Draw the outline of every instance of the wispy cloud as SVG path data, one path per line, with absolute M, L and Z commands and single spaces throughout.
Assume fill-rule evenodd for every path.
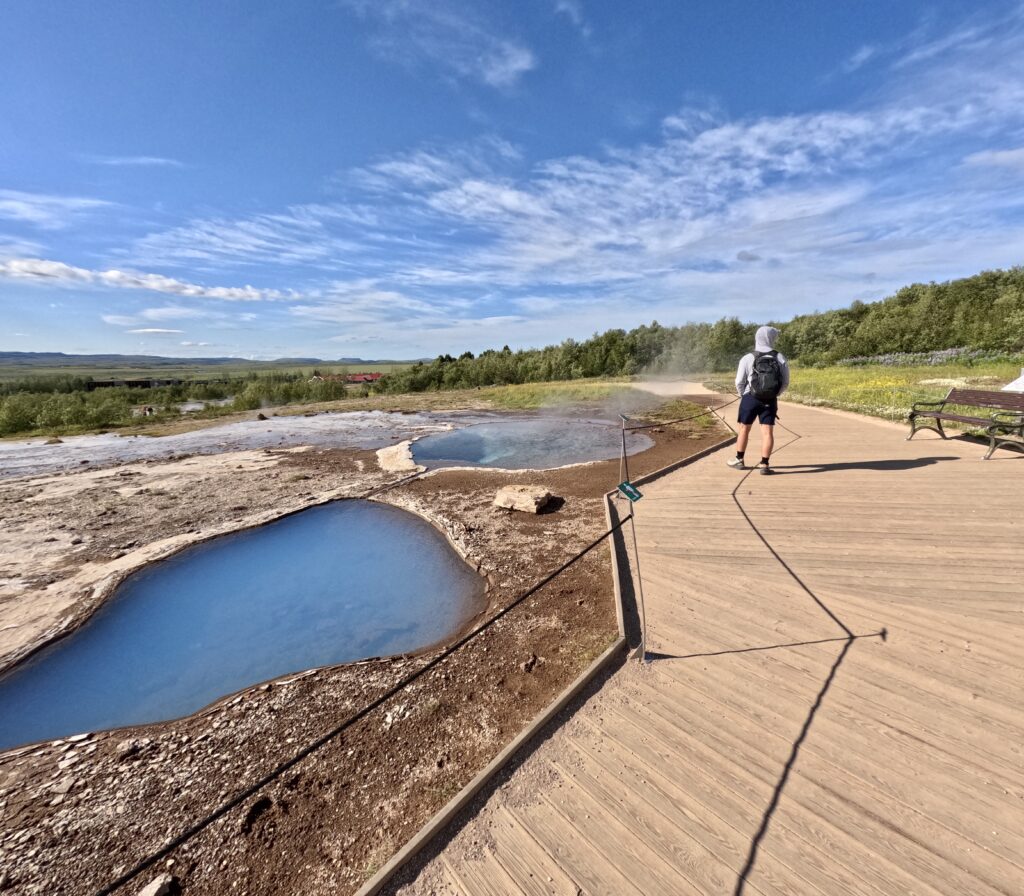
M 964 159 L 964 163 L 969 166 L 1005 168 L 1024 171 L 1024 147 L 1015 149 L 1003 150 L 985 150 L 970 154 Z
M 353 10 L 374 28 L 373 47 L 379 55 L 398 63 L 428 63 L 460 78 L 476 81 L 495 88 L 513 87 L 525 73 L 536 67 L 537 61 L 532 51 L 519 41 L 496 33 L 488 24 L 461 7 L 457 8 L 447 0 L 435 0 L 429 3 L 411 3 L 406 0 L 341 0 L 343 5 Z
M 22 257 L 34 257 L 43 253 L 43 246 L 38 242 L 0 233 L 0 260 Z
M 576 27 L 584 39 L 590 39 L 592 30 L 584 15 L 583 4 L 580 0 L 555 0 L 554 9 L 556 13 L 565 17 Z
M 82 214 L 112 205 L 104 200 L 81 197 L 58 196 L 9 190 L 0 190 L 0 218 L 25 223 L 44 230 L 56 230 L 69 226 L 71 222 Z
M 149 168 L 156 167 L 185 168 L 184 163 L 176 159 L 154 156 L 116 156 L 90 155 L 82 158 L 89 163 L 114 167 L 140 167 Z
M 872 59 L 876 57 L 879 52 L 879 47 L 871 45 L 862 45 L 843 65 L 843 70 L 849 74 L 859 69 Z
M 222 300 L 227 301 L 258 301 L 293 300 L 298 297 L 294 292 L 271 289 L 258 289 L 251 286 L 235 287 L 209 287 L 156 274 L 116 270 L 97 271 L 73 266 L 60 262 L 40 259 L 22 258 L 0 262 L 0 278 L 7 278 L 43 282 L 101 286 L 150 291 L 184 297 Z
M 126 331 L 133 334 L 152 334 L 163 335 L 182 334 L 184 331 L 177 329 L 155 328 L 138 328 Z
M 252 264 L 273 260 L 276 264 L 320 264 L 331 268 L 343 263 L 345 256 L 364 250 L 360 242 L 331 235 L 330 226 L 346 219 L 345 210 L 318 206 L 296 206 L 281 213 L 261 215 L 241 220 L 217 219 L 196 220 L 182 226 L 149 235 L 136 241 L 130 252 L 133 261 L 142 265 L 169 266 L 217 263 Z

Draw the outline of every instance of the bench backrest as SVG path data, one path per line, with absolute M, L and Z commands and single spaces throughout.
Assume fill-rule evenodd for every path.
M 1024 412 L 1024 393 L 960 389 L 955 388 L 950 390 L 946 399 L 947 403 L 962 405 L 998 409 L 1016 412 Z

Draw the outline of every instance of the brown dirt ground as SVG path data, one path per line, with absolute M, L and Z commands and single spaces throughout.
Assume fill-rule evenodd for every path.
M 617 636 L 607 543 L 603 544 L 448 659 L 118 891 L 135 894 L 161 871 L 170 870 L 186 894 L 351 894 Z M 184 719 L 55 741 L 0 753 L 0 891 L 21 894 L 95 891 L 438 655 L 436 651 L 315 670 L 249 688 Z M 605 531 L 601 496 L 618 482 L 618 460 L 546 472 L 442 471 L 393 488 L 379 498 L 418 511 L 434 521 L 490 582 L 488 614 L 502 607 Z M 92 558 L 109 557 L 131 543 L 188 531 L 240 513 L 307 504 L 323 493 L 351 492 L 389 480 L 369 472 L 371 454 L 355 451 L 286 452 L 272 469 L 241 469 L 186 483 L 164 499 L 78 492 L 54 508 L 24 502 L 33 480 L 22 480 L 0 489 L 0 514 L 16 514 L 21 525 L 97 533 L 87 546 Z M 685 424 L 654 430 L 655 447 L 629 460 L 634 478 L 699 450 L 722 436 L 718 428 Z M 497 510 L 491 502 L 498 486 L 517 482 L 544 484 L 565 501 L 556 512 L 534 516 Z M 43 563 L 43 578 L 62 576 L 59 562 Z

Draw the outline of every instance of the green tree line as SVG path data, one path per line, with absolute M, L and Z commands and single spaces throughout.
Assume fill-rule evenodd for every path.
M 755 331 L 762 323 L 771 323 L 782 330 L 778 346 L 789 358 L 806 365 L 828 365 L 848 358 L 963 348 L 1015 355 L 1024 351 L 1024 266 L 942 283 L 916 284 L 900 289 L 895 295 L 873 303 L 855 302 L 847 308 L 799 316 L 789 321 L 745 323 L 736 318 L 724 318 L 715 323 L 694 323 L 665 328 L 656 322 L 628 331 L 613 329 L 581 342 L 571 340 L 541 349 L 486 351 L 475 357 L 469 351 L 455 358 L 447 354 L 382 378 L 379 389 L 396 393 L 607 376 L 629 376 L 640 372 L 677 373 L 729 370 L 753 345 Z
M 209 408 L 200 413 L 210 416 L 237 410 L 249 410 L 287 404 L 339 400 L 354 394 L 362 394 L 365 390 L 349 391 L 344 382 L 312 380 L 309 374 L 300 372 L 263 374 L 254 372 L 232 382 L 186 383 L 148 389 L 121 387 L 107 387 L 88 390 L 89 380 L 78 378 L 46 377 L 37 382 L 31 378 L 5 383 L 0 390 L 0 436 L 28 432 L 65 432 L 80 429 L 112 428 L 126 425 L 136 418 L 139 407 L 153 407 L 158 419 L 180 416 L 178 404 L 184 401 L 233 399 L 226 407 Z
M 932 352 L 943 349 L 960 348 L 1015 354 L 1024 351 L 1024 267 L 1018 266 L 1007 270 L 986 271 L 975 276 L 941 283 L 915 284 L 902 288 L 894 296 L 872 303 L 855 302 L 847 308 L 797 317 L 781 328 L 785 351 L 805 364 L 834 363 L 842 359 L 897 353 Z

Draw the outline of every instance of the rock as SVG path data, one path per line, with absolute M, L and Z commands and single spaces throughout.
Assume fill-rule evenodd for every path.
M 423 472 L 426 468 L 417 464 L 412 456 L 411 441 L 407 440 L 394 445 L 379 449 L 376 454 L 378 464 L 381 469 L 388 472 Z
M 172 875 L 168 873 L 163 873 L 156 878 L 148 885 L 138 892 L 138 896 L 176 896 L 181 892 L 178 880 Z
M 552 493 L 542 486 L 511 485 L 499 488 L 494 500 L 494 505 L 498 507 L 530 513 L 539 513 L 554 497 Z
M 257 416 L 257 420 L 260 421 L 266 421 L 268 418 L 263 413 L 259 413 Z
M 125 760 L 133 757 L 139 754 L 145 745 L 142 741 L 134 739 L 128 739 L 119 743 L 115 750 L 116 757 L 121 760 Z
M 76 782 L 73 777 L 67 777 L 62 779 L 56 784 L 51 787 L 52 792 L 59 795 L 65 795 L 72 789 Z
M 47 439 L 44 444 L 51 445 L 62 444 L 63 440 L 59 438 L 55 437 L 50 437 L 52 438 Z

